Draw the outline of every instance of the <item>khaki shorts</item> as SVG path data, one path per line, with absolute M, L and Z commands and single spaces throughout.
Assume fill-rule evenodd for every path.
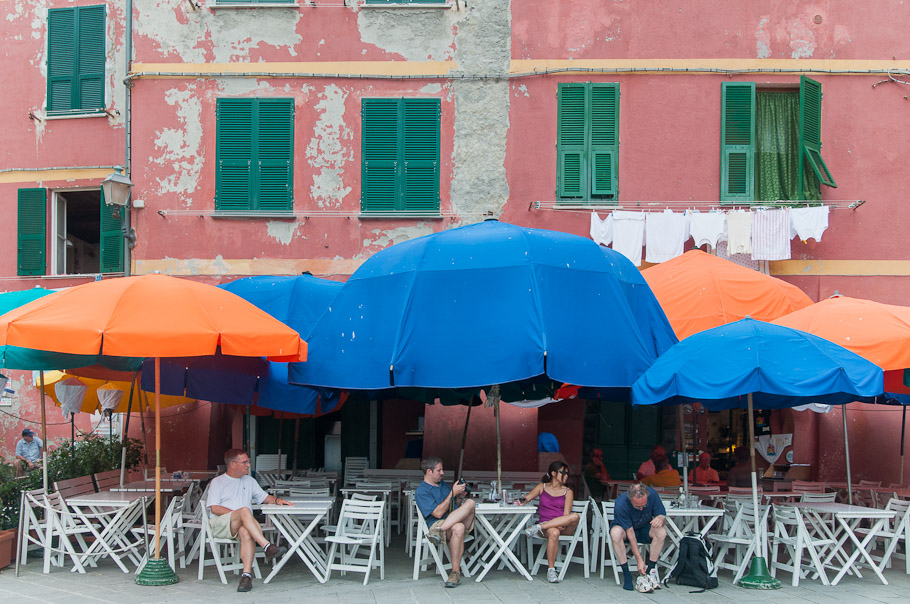
M 237 539 L 237 533 L 231 534 L 230 530 L 231 520 L 231 512 L 223 515 L 214 517 L 210 519 L 210 526 L 213 537 L 220 539 Z

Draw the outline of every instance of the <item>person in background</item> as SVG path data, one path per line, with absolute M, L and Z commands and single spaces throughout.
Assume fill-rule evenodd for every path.
M 559 549 L 559 536 L 573 534 L 580 519 L 579 514 L 571 512 L 574 499 L 573 491 L 567 486 L 569 467 L 565 462 L 555 461 L 548 466 L 548 471 L 542 478 L 540 483 L 527 495 L 519 501 L 519 505 L 523 505 L 539 497 L 540 501 L 538 508 L 539 522 L 525 530 L 529 537 L 536 536 L 547 539 L 547 558 L 548 564 L 547 579 L 549 583 L 556 583 L 560 580 L 554 566 Z
M 642 480 L 643 484 L 654 487 L 677 487 L 681 485 L 680 474 L 669 465 L 669 461 L 666 455 L 662 455 L 657 457 L 654 461 L 656 471 L 655 474 L 648 476 Z
M 466 487 L 462 480 L 450 486 L 443 479 L 444 473 L 442 461 L 439 457 L 426 457 L 421 462 L 421 468 L 424 472 L 424 479 L 416 489 L 414 498 L 416 506 L 425 519 L 428 529 L 428 538 L 435 543 L 448 543 L 452 569 L 444 585 L 448 588 L 459 586 L 461 573 L 460 567 L 464 550 L 465 535 L 473 528 L 475 503 L 472 499 L 465 499 Z
M 750 454 L 748 446 L 735 447 L 734 456 L 736 462 L 734 466 L 728 470 L 726 477 L 727 487 L 751 487 L 751 465 Z M 756 456 L 756 469 L 761 473 L 766 469 L 767 465 L 760 456 Z
M 705 485 L 720 482 L 718 472 L 710 466 L 711 456 L 708 452 L 702 452 L 699 456 L 699 464 L 689 472 L 689 481 L 694 484 Z
M 654 461 L 655 458 L 666 454 L 664 447 L 660 445 L 656 445 L 652 450 L 650 454 L 649 459 L 642 463 L 637 472 L 637 478 L 640 480 L 648 476 L 655 474 L 656 472 Z
M 589 492 L 597 501 L 601 501 L 606 490 L 606 486 L 601 482 L 610 480 L 610 476 L 603 463 L 603 453 L 601 449 L 596 448 L 591 451 L 589 463 L 583 468 L 583 476 Z
M 252 588 L 252 577 L 251 572 L 257 543 L 264 549 L 266 563 L 286 553 L 286 547 L 271 543 L 264 537 L 260 524 L 253 515 L 251 503 L 262 504 L 293 505 L 289 501 L 267 494 L 249 474 L 250 466 L 250 459 L 247 453 L 240 449 L 230 449 L 225 454 L 226 472 L 212 479 L 209 485 L 205 501 L 210 517 L 209 521 L 212 535 L 216 538 L 240 540 L 240 558 L 243 564 L 243 569 L 237 590 L 239 592 L 249 592 Z
M 31 429 L 25 428 L 21 434 L 22 438 L 17 442 L 15 447 L 16 469 L 17 476 L 21 476 L 25 473 L 40 467 L 42 458 L 43 441 L 37 437 Z
M 610 537 L 623 573 L 623 589 L 631 591 L 635 588 L 627 560 L 625 543 L 628 542 L 636 562 L 639 573 L 650 577 L 652 586 L 659 588 L 660 584 L 659 574 L 656 568 L 656 562 L 659 558 L 667 535 L 665 524 L 666 510 L 657 492 L 641 483 L 635 483 L 616 500 L 613 519 L 610 525 Z M 638 547 L 639 543 L 650 543 L 649 560 L 645 563 Z

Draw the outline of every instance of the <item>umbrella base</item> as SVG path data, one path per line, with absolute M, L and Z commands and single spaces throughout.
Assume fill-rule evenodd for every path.
M 160 558 L 158 559 L 150 559 L 143 568 L 141 572 L 136 576 L 135 584 L 145 586 L 162 586 L 175 584 L 179 582 L 179 578 L 171 568 L 166 559 Z
M 761 557 L 753 557 L 750 568 L 750 573 L 739 580 L 738 586 L 748 589 L 760 589 L 764 590 L 779 589 L 781 585 L 780 581 L 770 575 L 765 559 Z

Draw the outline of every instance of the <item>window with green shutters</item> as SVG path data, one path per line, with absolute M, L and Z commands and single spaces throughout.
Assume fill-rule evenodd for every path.
M 439 215 L 439 196 L 440 126 L 441 103 L 439 99 L 423 98 L 362 99 L 362 154 L 361 211 L 365 214 L 402 213 L 428 215 Z
M 293 163 L 294 99 L 217 99 L 216 176 L 216 212 L 253 212 L 290 213 L 293 209 Z
M 48 88 L 47 111 L 52 114 L 100 112 L 104 110 L 105 38 L 105 5 L 48 10 L 48 57 L 47 74 Z
M 722 82 L 721 149 L 721 172 L 720 201 L 738 202 L 818 199 L 821 194 L 818 185 L 837 186 L 821 156 L 821 83 L 803 76 L 798 90 L 757 89 L 754 82 Z
M 558 94 L 557 155 L 557 198 L 564 201 L 600 203 L 611 203 L 615 201 L 618 191 L 618 155 L 619 85 L 615 83 L 559 83 Z
M 17 275 L 24 276 L 45 274 L 46 228 L 46 188 L 18 189 L 17 223 Z

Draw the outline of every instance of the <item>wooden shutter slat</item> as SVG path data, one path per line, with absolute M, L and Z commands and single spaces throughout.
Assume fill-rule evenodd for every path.
M 722 87 L 721 147 L 721 186 L 720 197 L 721 201 L 752 201 L 755 197 L 755 86 L 754 82 L 723 82 Z
M 591 83 L 589 119 L 590 127 L 590 141 L 589 150 L 591 182 L 590 189 L 592 195 L 615 196 L 617 192 L 618 174 L 618 135 L 619 113 L 619 85 L 614 83 Z
M 293 207 L 293 139 L 294 99 L 258 99 L 258 194 L 254 196 L 258 199 L 257 209 L 265 211 L 291 211 Z
M 404 163 L 401 187 L 402 203 L 398 205 L 405 211 L 421 213 L 439 213 L 439 148 L 441 103 L 439 99 L 403 99 L 403 115 L 402 142 Z
M 105 38 L 105 6 L 78 7 L 76 19 L 78 25 L 77 56 L 76 96 L 78 100 L 78 105 L 72 109 L 92 110 L 104 109 Z
M 50 9 L 48 13 L 48 63 L 47 68 L 48 90 L 48 111 L 68 110 L 73 108 L 73 84 L 76 72 L 75 38 L 76 26 L 76 11 L 72 9 Z
M 362 99 L 362 148 L 361 211 L 365 213 L 383 213 L 395 211 L 399 194 L 400 169 L 399 148 L 400 126 L 399 121 L 399 102 L 395 99 Z
M 17 274 L 21 276 L 45 274 L 46 235 L 46 189 L 42 188 L 18 189 L 17 210 Z

